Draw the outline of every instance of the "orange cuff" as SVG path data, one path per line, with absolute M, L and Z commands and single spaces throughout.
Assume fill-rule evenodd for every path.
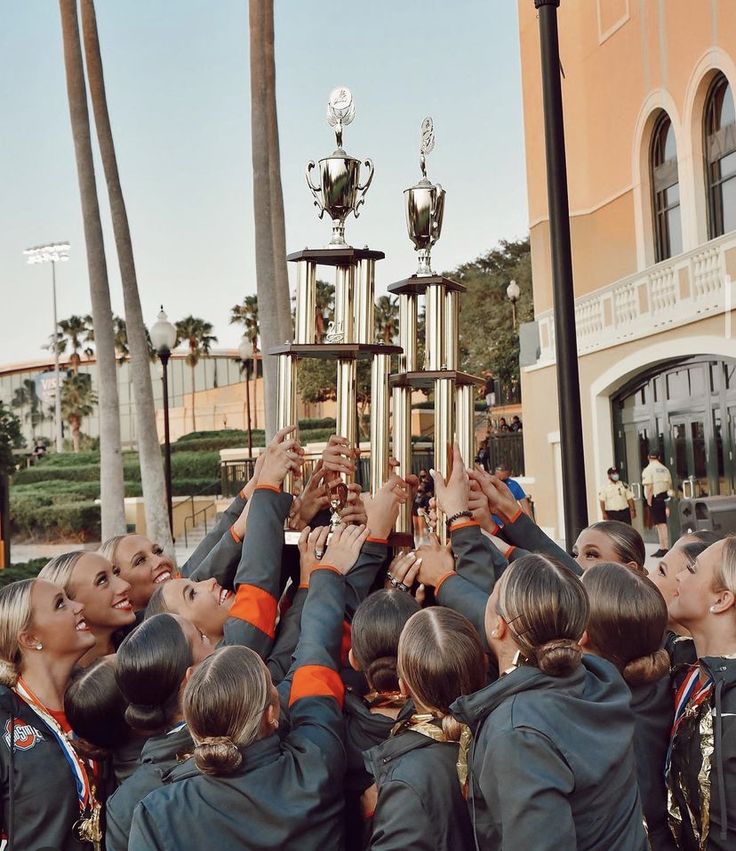
M 523 512 L 521 508 L 522 507 L 517 507 L 517 510 L 512 517 L 507 518 L 507 523 L 509 524 L 513 524 L 520 517 Z
M 446 580 L 453 576 L 457 575 L 455 570 L 451 570 L 453 571 L 449 571 L 441 577 L 435 586 L 435 594 L 438 594 L 442 586 Z
M 230 533 L 233 539 L 236 543 L 241 543 L 243 539 L 235 532 L 234 527 L 235 526 L 231 526 L 230 529 Z
M 388 538 L 369 537 L 366 539 L 366 543 L 375 543 L 384 545 L 388 545 Z
M 290 707 L 297 701 L 306 697 L 334 697 L 342 709 L 344 694 L 344 686 L 340 675 L 334 670 L 325 666 L 317 665 L 306 665 L 297 669 L 293 678 L 289 702 Z
M 516 548 L 516 547 L 512 545 L 503 554 L 507 561 L 510 561 L 510 557 L 513 552 Z
M 235 601 L 230 611 L 230 617 L 235 617 L 252 625 L 271 637 L 275 637 L 275 628 L 278 605 L 278 601 L 270 594 L 257 586 L 245 584 L 241 584 L 237 589 Z
M 478 521 L 469 519 L 461 522 L 456 522 L 452 524 L 449 530 L 451 533 L 464 528 L 476 526 L 480 525 Z
M 258 484 L 255 489 L 256 491 L 261 490 L 267 490 L 275 492 L 279 494 L 282 490 L 281 486 L 279 486 L 268 484 Z

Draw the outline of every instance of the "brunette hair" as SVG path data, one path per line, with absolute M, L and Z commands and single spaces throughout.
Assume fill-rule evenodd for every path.
M 20 671 L 22 653 L 18 639 L 19 634 L 30 627 L 32 619 L 31 593 L 36 579 L 25 579 L 11 583 L 0 589 L 0 684 L 11 688 L 16 685 Z
M 184 695 L 184 715 L 196 744 L 194 754 L 196 765 L 202 773 L 212 775 L 227 775 L 233 773 L 244 759 L 241 750 L 253 743 L 259 736 L 265 710 L 271 702 L 272 683 L 269 673 L 260 657 L 252 650 L 243 646 L 229 646 L 219 650 L 205 659 L 197 668 L 186 687 Z
M 463 726 L 450 714 L 450 705 L 460 696 L 480 690 L 486 683 L 486 660 L 477 631 L 464 616 L 450 609 L 433 606 L 420 611 L 409 618 L 401 634 L 398 646 L 398 671 L 413 698 L 429 710 L 437 719 L 441 719 L 443 730 L 449 740 L 459 741 Z
M 713 584 L 714 590 L 726 589 L 736 595 L 736 536 L 732 535 L 728 535 L 723 540 L 723 546 L 719 563 L 715 566 L 713 577 Z
M 616 665 L 626 682 L 634 686 L 657 681 L 668 674 L 670 665 L 669 656 L 662 646 L 668 619 L 667 605 L 658 588 L 649 578 L 616 563 L 598 563 L 583 574 L 582 582 L 588 594 L 590 609 L 587 632 L 592 648 L 604 658 Z
M 396 692 L 399 688 L 397 666 L 397 656 L 399 640 L 403 629 L 409 618 L 420 610 L 420 606 L 412 595 L 395 589 L 378 590 L 365 599 L 358 607 L 353 618 L 351 628 L 352 651 L 364 674 L 370 687 L 379 692 Z
M 62 588 L 68 593 L 68 589 L 70 584 L 73 571 L 81 558 L 87 552 L 83 550 L 71 551 L 57 556 L 49 561 L 38 574 L 38 578 L 54 583 Z
M 170 614 L 159 614 L 144 621 L 124 639 L 117 650 L 116 661 L 116 676 L 121 692 L 128 704 L 125 714 L 125 720 L 131 727 L 148 732 L 160 732 L 168 726 L 180 709 L 179 692 L 187 670 L 193 663 L 191 648 L 178 620 Z
M 87 668 L 77 668 L 72 674 L 64 696 L 64 711 L 75 734 L 88 744 L 104 751 L 110 751 L 123 745 L 130 738 L 131 730 L 125 720 L 127 704 L 116 680 L 114 660 L 101 658 Z M 89 749 L 81 748 L 85 755 L 91 755 Z
M 603 533 L 610 539 L 620 563 L 625 565 L 630 562 L 635 563 L 638 569 L 643 572 L 646 558 L 646 552 L 643 540 L 639 532 L 630 525 L 616 520 L 602 520 L 594 523 L 587 527 Z
M 536 554 L 530 554 L 514 561 L 500 577 L 497 612 L 505 621 L 516 643 L 529 664 L 536 666 L 544 673 L 551 676 L 568 676 L 578 668 L 583 652 L 578 642 L 586 627 L 589 615 L 589 605 L 586 592 L 579 580 L 571 571 L 549 558 Z

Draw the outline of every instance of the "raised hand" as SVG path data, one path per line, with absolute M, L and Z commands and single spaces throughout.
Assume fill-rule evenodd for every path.
M 472 476 L 473 471 L 467 471 L 470 478 L 469 509 L 473 514 L 473 519 L 477 521 L 484 530 L 491 533 L 497 531 L 497 525 L 493 520 L 488 500 L 477 481 Z
M 280 487 L 288 473 L 299 473 L 303 460 L 303 450 L 297 440 L 288 436 L 295 431 L 296 426 L 288 426 L 278 431 L 276 435 L 266 448 L 263 466 L 260 472 L 258 484 Z
M 332 435 L 329 439 L 328 443 L 322 454 L 322 463 L 327 474 L 326 479 L 328 483 L 335 480 L 341 474 L 350 475 L 354 473 L 356 453 L 352 448 L 347 438 L 337 435 Z
M 488 501 L 491 511 L 495 514 L 509 519 L 515 515 L 519 508 L 518 503 L 506 484 L 497 477 L 490 474 L 476 464 L 476 469 L 468 472 L 472 480 L 477 482 Z
M 370 531 L 363 525 L 353 525 L 347 526 L 340 524 L 334 530 L 323 559 L 324 563 L 335 567 L 343 574 L 347 573 L 357 560 L 363 545 Z
M 439 507 L 449 517 L 461 512 L 469 510 L 469 481 L 466 469 L 457 442 L 453 447 L 453 457 L 452 470 L 446 483 L 438 472 L 434 470 L 429 471 L 434 480 L 435 494 Z
M 388 537 L 395 524 L 400 505 L 406 502 L 409 497 L 409 489 L 404 480 L 392 473 L 382 487 L 370 498 L 366 499 L 367 522 L 373 537 L 384 539 Z
M 419 580 L 423 585 L 435 587 L 442 576 L 455 570 L 454 559 L 449 541 L 445 546 L 441 545 L 436 535 L 430 535 L 429 543 L 417 549 L 416 554 L 421 561 L 419 572 Z
M 300 495 L 293 502 L 288 520 L 289 528 L 300 530 L 310 523 L 319 512 L 329 506 L 329 490 L 324 480 L 326 472 L 321 458 L 315 466 L 310 477 Z
M 409 592 L 414 584 L 418 575 L 422 560 L 415 552 L 405 552 L 399 554 L 394 558 L 389 566 L 387 573 L 387 578 L 384 586 L 386 589 L 395 588 L 399 590 Z
M 361 487 L 357 483 L 347 484 L 348 494 L 346 504 L 339 512 L 341 523 L 348 524 L 363 524 L 368 525 L 368 520 L 365 506 L 363 501 Z
M 245 499 L 250 499 L 258 483 L 259 477 L 262 470 L 265 459 L 265 453 L 261 452 L 257 458 L 254 466 L 254 470 L 253 474 L 241 491 L 241 496 Z
M 329 533 L 329 527 L 317 527 L 313 530 L 306 526 L 302 531 L 298 544 L 298 548 L 300 555 L 300 585 L 308 585 L 311 574 L 318 565 L 326 550 L 326 544 Z

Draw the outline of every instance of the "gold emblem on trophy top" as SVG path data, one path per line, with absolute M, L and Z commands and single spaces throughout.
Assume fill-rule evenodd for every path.
M 373 178 L 374 168 L 371 159 L 360 160 L 347 154 L 343 148 L 343 129 L 355 119 L 355 108 L 351 92 L 347 87 L 337 87 L 330 94 L 327 109 L 327 122 L 335 131 L 337 148 L 330 156 L 320 159 L 318 165 L 312 160 L 307 163 L 306 180 L 321 219 L 326 212 L 332 220 L 332 236 L 328 248 L 348 248 L 345 238 L 345 221 L 351 212 L 358 218 L 360 206 L 365 202 L 365 195 Z M 319 185 L 312 183 L 311 171 L 319 166 Z M 365 181 L 361 182 L 361 167 L 364 163 L 368 171 Z

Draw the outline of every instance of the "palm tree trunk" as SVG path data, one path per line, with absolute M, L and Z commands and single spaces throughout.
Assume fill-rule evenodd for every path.
M 265 0 L 264 22 L 265 26 L 264 53 L 266 82 L 265 105 L 267 111 L 270 207 L 274 266 L 274 293 L 279 315 L 280 342 L 292 341 L 291 305 L 286 256 L 285 221 L 283 195 L 280 168 L 280 151 L 276 99 L 274 17 L 274 0 Z
M 192 407 L 192 430 L 196 431 L 195 401 L 195 373 L 196 365 L 191 365 L 192 375 L 191 401 Z
M 267 354 L 270 348 L 291 338 L 290 327 L 290 306 L 287 281 L 284 304 L 284 285 L 276 270 L 276 262 L 284 257 L 283 240 L 278 246 L 274 244 L 274 195 L 281 197 L 280 185 L 272 190 L 272 175 L 274 167 L 278 172 L 278 160 L 273 166 L 274 141 L 278 136 L 275 121 L 275 76 L 273 52 L 273 0 L 250 0 L 249 7 L 251 90 L 251 125 L 257 285 L 260 330 L 262 343 L 265 390 L 264 396 L 267 438 L 275 434 L 277 414 L 277 361 Z M 289 331 L 285 329 L 284 310 L 288 316 Z M 283 229 L 283 200 L 281 200 L 281 226 Z
M 136 413 L 136 432 L 148 537 L 173 554 L 173 544 L 168 518 L 165 481 L 156 421 L 147 338 L 140 299 L 130 229 L 119 174 L 106 97 L 103 69 L 93 0 L 81 0 L 82 25 L 87 72 L 99 147 L 106 181 L 123 291 L 126 329 L 130 356 L 130 369 Z
M 70 426 L 73 450 L 75 453 L 79 453 L 80 449 L 80 437 L 81 419 L 78 417 L 70 417 Z
M 66 82 L 82 209 L 92 310 L 97 352 L 98 393 L 100 422 L 101 484 L 101 514 L 103 539 L 125 533 L 124 486 L 120 431 L 120 419 L 113 324 L 102 228 L 97 194 L 91 143 L 91 136 L 76 4 L 76 0 L 60 0 Z

